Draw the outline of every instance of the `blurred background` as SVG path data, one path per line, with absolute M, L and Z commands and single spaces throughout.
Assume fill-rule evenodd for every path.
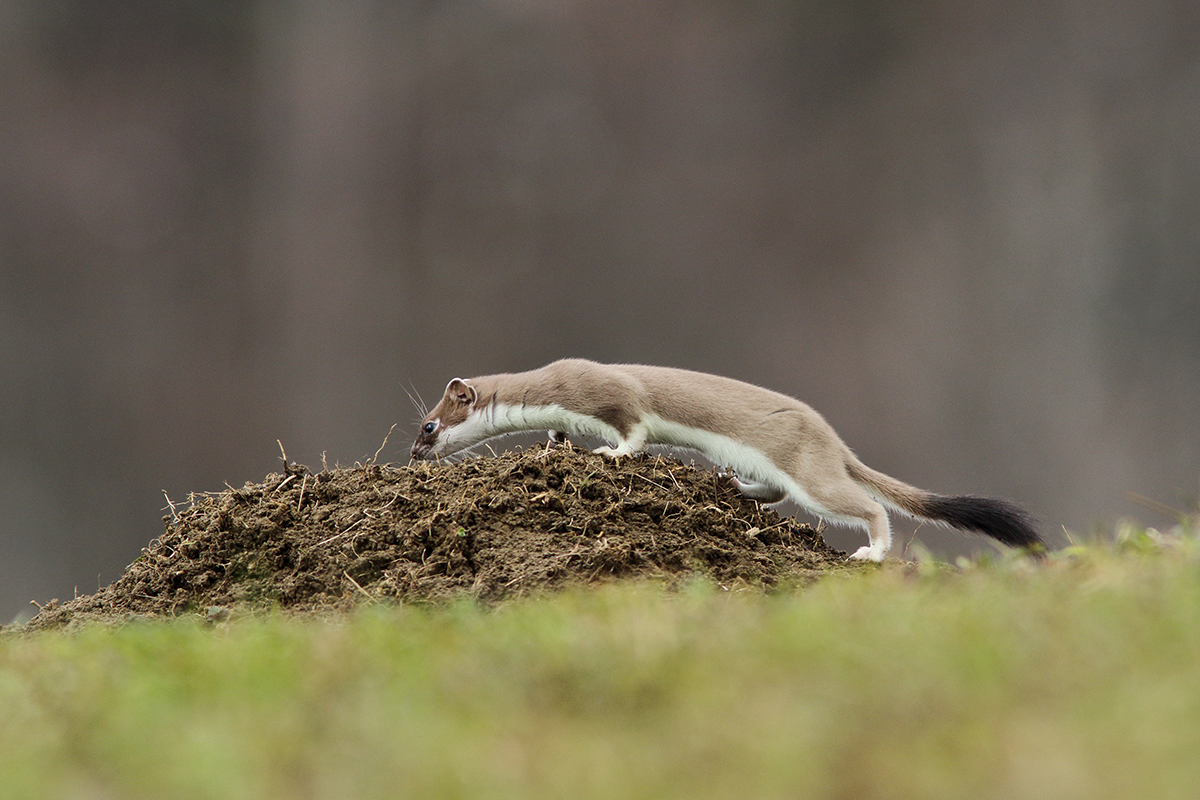
M 406 463 L 417 416 L 405 389 L 434 402 L 450 377 L 532 368 L 562 356 L 673 365 L 734 376 L 794 395 L 820 409 L 867 464 L 927 490 L 1006 496 L 1030 508 L 1055 544 L 1121 516 L 1171 523 L 1129 499 L 1131 491 L 1177 507 L 1196 500 L 1200 474 L 1200 5 L 1188 0 L 1016 0 L 974 3 L 819 0 L 511 0 L 246 2 L 230 0 L 0 0 L 0 622 L 113 581 L 161 529 L 166 500 L 259 480 L 279 466 L 279 439 L 291 459 L 316 467 L 368 459 L 399 422 L 379 460 Z M 942 556 L 990 550 L 986 541 L 923 526 L 916 538 Z M 847 550 L 866 542 L 862 533 L 831 530 L 830 543 Z M 915 528 L 897 520 L 899 555 Z

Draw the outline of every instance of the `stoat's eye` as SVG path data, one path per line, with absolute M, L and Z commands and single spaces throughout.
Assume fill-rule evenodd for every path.
M 430 421 L 423 426 L 423 430 L 425 434 L 432 434 L 437 428 L 439 424 L 435 421 Z

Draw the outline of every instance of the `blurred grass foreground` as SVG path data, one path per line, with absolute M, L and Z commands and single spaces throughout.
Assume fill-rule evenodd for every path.
M 1111 544 L 1070 547 L 1040 564 L 1000 557 L 953 566 L 927 561 L 831 575 L 809 588 L 768 595 L 700 583 L 673 594 L 645 582 L 520 600 L 487 609 L 468 603 L 432 608 L 375 605 L 345 617 L 304 618 L 270 615 L 208 625 L 199 621 L 136 624 L 0 637 L 0 796 L 7 798 L 538 798 L 745 797 L 878 798 L 1195 798 L 1200 790 L 1200 541 L 1192 520 L 1170 533 L 1127 529 Z

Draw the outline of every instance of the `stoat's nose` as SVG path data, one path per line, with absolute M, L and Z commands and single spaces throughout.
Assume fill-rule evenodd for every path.
M 413 444 L 411 450 L 411 454 L 413 459 L 422 460 L 428 453 L 431 446 L 427 444 L 418 441 Z

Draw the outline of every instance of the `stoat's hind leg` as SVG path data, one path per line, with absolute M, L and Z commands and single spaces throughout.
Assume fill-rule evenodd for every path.
M 763 482 L 752 482 L 744 481 L 736 476 L 730 476 L 733 483 L 744 496 L 765 504 L 772 504 L 782 502 L 786 497 L 786 491 Z
M 849 558 L 877 562 L 883 560 L 891 545 L 891 532 L 886 510 L 859 485 L 848 479 L 828 485 L 810 485 L 807 489 L 816 506 L 809 510 L 831 522 L 865 528 L 869 536 L 869 545 L 862 547 L 852 554 Z
M 877 562 L 881 562 L 889 551 L 891 544 L 891 537 L 890 526 L 887 514 L 883 506 L 876 503 L 874 508 L 870 509 L 861 516 L 866 520 L 870 544 L 860 548 L 850 558 Z

